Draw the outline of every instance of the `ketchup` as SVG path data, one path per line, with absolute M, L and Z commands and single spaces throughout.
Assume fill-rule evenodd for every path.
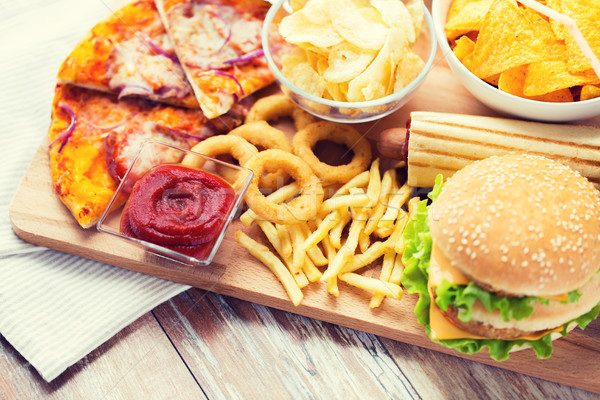
M 173 164 L 154 167 L 139 180 L 135 184 L 122 214 L 120 228 L 125 235 L 147 241 L 196 258 L 203 258 L 210 252 L 214 239 L 219 235 L 234 202 L 235 191 L 226 181 L 212 174 L 180 165 Z

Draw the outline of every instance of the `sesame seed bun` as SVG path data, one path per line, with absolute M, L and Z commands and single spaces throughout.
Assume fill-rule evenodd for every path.
M 541 156 L 513 154 L 502 156 L 496 156 L 472 163 L 449 178 L 437 200 L 431 206 L 428 222 L 434 242 L 455 267 L 487 290 L 515 296 L 547 296 L 560 295 L 580 288 L 589 283 L 600 267 L 600 194 L 589 181 L 573 170 L 559 163 Z

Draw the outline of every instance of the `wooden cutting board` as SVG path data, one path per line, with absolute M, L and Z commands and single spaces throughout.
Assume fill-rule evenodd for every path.
M 47 147 L 43 141 L 15 195 L 10 208 L 10 216 L 15 233 L 24 240 L 34 244 L 230 296 L 412 344 L 594 392 L 600 393 L 600 319 L 592 322 L 584 332 L 576 328 L 567 338 L 555 341 L 554 354 L 549 360 L 538 360 L 530 350 L 513 353 L 507 362 L 495 362 L 484 353 L 471 356 L 463 355 L 431 342 L 416 321 L 413 312 L 416 297 L 407 295 L 401 300 L 386 299 L 380 308 L 372 310 L 368 307 L 370 294 L 340 282 L 340 297 L 327 294 L 324 284 L 312 283 L 303 290 L 305 296 L 301 305 L 294 307 L 279 283 L 269 270 L 249 255 L 233 238 L 234 231 L 243 228 L 237 220 L 232 223 L 213 263 L 206 267 L 192 267 L 176 263 L 148 253 L 111 235 L 100 233 L 94 229 L 82 230 L 55 194 L 51 180 Z M 373 137 L 385 127 L 404 126 L 410 110 L 429 110 L 488 115 L 495 114 L 480 104 L 455 82 L 443 59 L 440 59 L 413 100 L 395 114 L 379 122 L 363 125 L 358 128 Z M 586 123 L 600 125 L 600 118 Z M 40 137 L 44 137 L 46 132 L 40 132 Z

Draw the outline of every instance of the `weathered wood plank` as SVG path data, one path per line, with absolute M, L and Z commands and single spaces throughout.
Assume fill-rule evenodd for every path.
M 498 398 L 555 398 L 600 399 L 596 394 L 414 346 L 374 335 L 196 289 L 192 289 L 157 308 L 154 312 L 162 326 L 209 398 L 247 398 L 259 392 L 265 398 L 355 398 L 360 393 L 370 399 L 405 398 Z
M 0 338 L 0 397 L 2 399 L 133 399 L 141 398 L 182 399 L 201 399 L 206 398 L 152 314 L 147 313 L 131 324 L 50 383 L 45 382 L 34 369 L 4 338 Z

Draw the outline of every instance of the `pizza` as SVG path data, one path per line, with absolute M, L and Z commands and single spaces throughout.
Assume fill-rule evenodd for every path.
M 178 58 L 199 103 L 201 108 L 208 118 L 213 118 L 226 112 L 240 99 L 272 83 L 274 79 L 262 52 L 261 35 L 264 18 L 271 4 L 262 0 L 222 0 L 218 1 L 168 0 L 156 0 L 155 2 L 164 25 Z
M 54 187 L 61 200 L 84 229 L 94 225 L 104 212 L 142 143 L 151 138 L 187 149 L 207 137 L 228 132 L 242 123 L 253 101 L 251 94 L 274 81 L 260 50 L 260 33 L 262 22 L 270 4 L 261 0 L 252 0 L 178 4 L 139 0 L 127 5 L 94 27 L 73 50 L 59 68 L 48 137 L 51 171 Z M 197 56 L 190 56 L 190 49 L 199 52 L 196 40 L 202 40 L 215 33 L 215 15 L 219 20 L 219 32 L 230 32 L 219 53 L 202 62 Z M 171 30 L 166 29 L 156 4 L 169 18 Z M 201 21 L 210 21 L 205 32 L 195 25 Z M 172 161 L 167 153 L 157 155 L 164 161 Z M 187 58 L 189 67 L 180 62 L 181 53 Z M 193 65 L 203 65 L 204 77 Z M 194 28 L 187 36 L 182 30 Z M 195 77 L 194 84 L 187 77 Z
M 51 172 L 54 188 L 61 200 L 83 228 L 87 228 L 96 223 L 108 205 L 124 175 L 144 140 L 151 138 L 187 149 L 207 137 L 227 132 L 242 123 L 251 103 L 240 102 L 227 114 L 215 120 L 208 120 L 200 109 L 189 109 L 141 99 L 123 99 L 111 94 L 67 84 L 57 84 L 52 109 L 52 119 L 48 135 Z M 163 161 L 179 161 L 171 159 L 171 154 L 158 154 Z
M 67 83 L 116 94 L 120 97 L 136 96 L 186 107 L 195 108 L 199 107 L 193 91 L 175 54 L 169 38 L 160 19 L 153 0 L 140 0 L 123 7 L 106 20 L 96 25 L 75 48 L 60 67 L 57 78 L 60 83 Z

